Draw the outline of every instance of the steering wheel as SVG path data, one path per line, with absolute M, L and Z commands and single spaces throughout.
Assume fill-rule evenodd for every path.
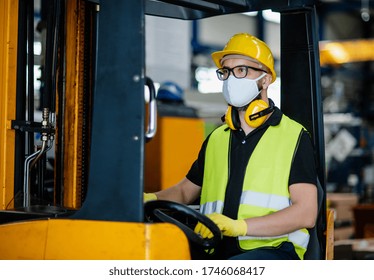
M 214 248 L 222 239 L 222 234 L 220 230 L 216 224 L 207 217 L 199 212 L 185 205 L 171 201 L 161 200 L 155 200 L 153 201 L 149 201 L 144 204 L 144 209 L 145 219 L 149 222 L 157 222 L 159 221 L 171 223 L 179 227 L 186 235 L 189 241 L 206 249 Z M 205 226 L 212 232 L 213 236 L 212 238 L 204 238 L 198 234 L 192 229 L 170 215 L 166 213 L 171 210 L 173 210 L 185 217 L 191 217 L 201 223 Z

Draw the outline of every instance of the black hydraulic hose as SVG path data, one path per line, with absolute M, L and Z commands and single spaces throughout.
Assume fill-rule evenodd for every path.
M 60 21 L 60 0 L 53 1 L 49 1 L 43 2 L 48 5 L 47 22 L 46 49 L 45 66 L 45 91 L 43 95 L 42 102 L 42 108 L 49 108 L 51 112 L 55 112 L 55 105 L 56 83 L 56 75 L 58 52 L 58 33 Z
M 27 86 L 28 100 L 27 107 L 28 115 L 27 117 L 28 121 L 33 122 L 34 120 L 34 2 L 35 1 L 31 0 L 27 2 L 27 64 L 28 74 L 27 72 L 28 79 Z M 34 143 L 34 133 L 28 133 L 28 150 L 29 152 L 33 151 Z
M 64 160 L 64 145 L 60 145 L 58 150 L 57 148 L 55 154 L 55 159 L 53 164 L 55 173 L 54 176 L 54 195 L 53 193 L 54 200 L 57 205 L 63 205 L 63 192 L 64 178 L 63 174 L 64 166 L 63 164 Z M 54 104 L 58 105 L 57 111 L 60 112 L 56 116 L 56 121 L 59 125 L 58 128 L 60 131 L 64 131 L 65 109 L 65 102 L 66 94 L 64 90 L 64 67 L 59 67 L 57 74 L 57 81 L 58 79 L 57 87 L 58 95 L 52 95 L 57 99 L 58 97 L 58 102 L 53 102 Z M 64 61 L 65 57 L 65 52 L 63 51 L 65 47 L 65 40 L 66 40 L 64 36 L 60 36 L 58 45 L 60 50 L 59 59 L 60 61 Z M 65 9 L 65 5 L 63 3 L 60 10 L 60 18 L 64 18 L 66 13 Z M 63 143 L 63 133 L 57 133 L 57 143 Z M 60 24 L 59 34 L 65 34 L 65 24 Z M 55 105 L 51 109 L 52 112 L 55 112 Z
M 17 60 L 17 77 L 16 100 L 16 120 L 25 120 L 26 108 L 26 72 L 25 74 L 27 59 L 27 50 L 26 46 L 27 42 L 27 9 L 26 5 L 27 1 L 23 0 L 19 1 L 18 32 L 18 37 Z M 15 194 L 22 192 L 23 186 L 24 165 L 23 165 L 26 153 L 25 148 L 26 144 L 24 132 L 16 130 L 15 133 L 15 145 L 14 190 Z M 15 206 L 19 202 L 15 201 Z

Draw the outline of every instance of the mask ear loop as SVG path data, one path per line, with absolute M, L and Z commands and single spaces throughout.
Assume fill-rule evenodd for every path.
M 261 98 L 261 93 L 263 89 L 262 86 L 260 89 L 257 83 L 261 78 L 265 77 L 267 73 L 265 72 L 257 78 L 256 79 L 252 79 L 252 81 L 255 81 L 257 86 L 258 93 L 256 97 L 249 102 L 246 106 L 249 106 L 250 103 L 256 100 L 260 100 Z

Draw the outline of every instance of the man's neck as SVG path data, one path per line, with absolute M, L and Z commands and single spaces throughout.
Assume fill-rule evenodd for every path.
M 239 111 L 239 117 L 241 125 L 241 127 L 243 130 L 245 134 L 246 135 L 247 135 L 255 129 L 254 127 L 249 126 L 245 120 L 245 111 Z
M 245 111 L 239 111 L 239 117 L 241 125 L 241 127 L 245 133 L 245 135 L 247 135 L 251 132 L 257 128 L 249 126 L 245 120 Z M 266 116 L 266 120 L 265 121 L 271 116 L 273 112 Z

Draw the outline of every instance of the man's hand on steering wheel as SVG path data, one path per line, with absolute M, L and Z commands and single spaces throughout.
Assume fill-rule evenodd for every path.
M 179 227 L 186 235 L 189 240 L 190 241 L 204 248 L 214 248 L 222 239 L 222 234 L 220 228 L 210 219 L 206 216 L 195 210 L 185 205 L 170 201 L 160 200 L 153 200 L 145 203 L 144 208 L 145 219 L 150 222 L 159 222 L 157 221 L 167 222 L 171 223 Z M 200 234 L 197 233 L 192 229 L 176 219 L 170 215 L 170 210 L 176 211 L 179 215 L 183 215 L 187 217 L 195 219 L 199 224 L 209 231 L 209 238 L 204 237 Z
M 243 220 L 235 220 L 228 217 L 222 214 L 216 213 L 211 214 L 205 215 L 212 220 L 218 227 L 221 231 L 224 236 L 236 237 L 239 236 L 245 236 L 247 233 L 247 223 Z M 205 226 L 199 222 L 196 226 L 194 230 L 195 233 L 200 234 L 204 238 L 212 238 L 213 236 L 212 232 Z

